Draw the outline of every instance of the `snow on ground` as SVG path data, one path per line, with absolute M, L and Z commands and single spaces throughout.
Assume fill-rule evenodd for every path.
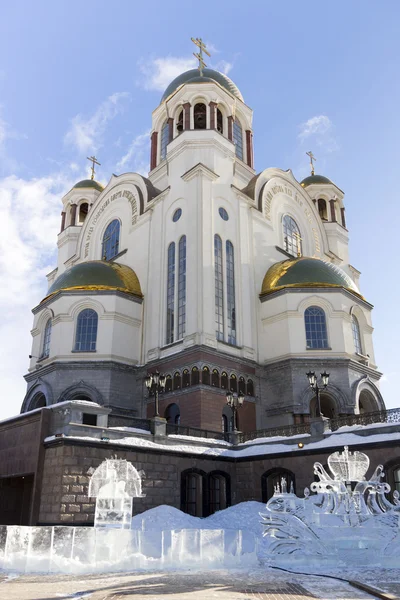
M 146 531 L 162 530 L 167 531 L 178 529 L 240 529 L 252 532 L 257 535 L 260 535 L 262 531 L 261 519 L 259 515 L 265 508 L 265 504 L 260 502 L 252 501 L 241 503 L 223 510 L 219 511 L 208 517 L 204 518 L 195 517 L 182 512 L 178 509 L 168 505 L 162 505 L 135 516 L 132 519 L 132 529 L 142 529 Z

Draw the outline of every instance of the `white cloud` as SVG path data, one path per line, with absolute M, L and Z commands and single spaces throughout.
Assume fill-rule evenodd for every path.
M 322 115 L 314 116 L 304 123 L 300 124 L 300 129 L 299 138 L 303 140 L 311 136 L 316 135 L 323 135 L 332 129 L 332 123 L 328 116 Z
M 140 83 L 141 86 L 148 90 L 155 90 L 164 91 L 171 81 L 180 74 L 197 66 L 197 60 L 193 57 L 189 58 L 168 56 L 154 59 L 142 62 L 138 65 L 144 77 Z
M 0 179 L 0 219 L 2 223 L 2 234 L 0 238 L 0 309 L 2 316 L 0 324 L 0 339 L 3 340 L 0 364 L 0 378 L 2 382 L 4 402 L 0 404 L 0 419 L 18 413 L 26 390 L 23 374 L 27 372 L 28 364 L 28 355 L 31 350 L 31 336 L 32 318 L 31 309 L 42 299 L 47 289 L 45 275 L 54 268 L 56 261 L 56 244 L 60 223 L 61 204 L 60 199 L 77 179 L 69 180 L 69 174 L 60 172 L 46 177 L 28 180 L 21 179 L 14 175 Z
M 71 121 L 71 126 L 65 136 L 64 141 L 69 145 L 75 146 L 79 152 L 83 153 L 90 152 L 96 152 L 102 144 L 105 131 L 109 122 L 122 112 L 124 107 L 124 103 L 131 95 L 127 92 L 117 92 L 108 97 L 105 101 L 101 103 L 95 111 L 90 117 L 86 117 L 81 114 L 76 115 Z
M 137 136 L 133 139 L 126 152 L 119 161 L 116 166 L 118 171 L 122 171 L 126 170 L 136 172 L 147 177 L 149 169 L 150 134 L 150 129 L 144 133 Z

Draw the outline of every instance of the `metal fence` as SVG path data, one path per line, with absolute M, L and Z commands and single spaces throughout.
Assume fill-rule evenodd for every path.
M 330 421 L 330 427 L 333 432 L 343 426 L 362 425 L 367 425 L 379 423 L 394 423 L 392 424 L 400 423 L 400 408 L 394 408 L 396 409 L 391 409 L 373 412 L 368 412 L 356 415 L 344 415 Z
M 310 423 L 305 423 L 303 424 L 291 425 L 279 427 L 258 430 L 239 434 L 239 441 L 242 442 L 250 441 L 259 438 L 280 436 L 285 437 L 289 437 L 297 435 L 306 434 L 310 434 Z
M 202 438 L 207 438 L 221 440 L 229 441 L 229 433 L 212 431 L 203 429 L 197 428 L 174 424 L 167 423 L 166 430 L 167 428 L 167 435 L 175 434 L 176 435 L 190 436 Z

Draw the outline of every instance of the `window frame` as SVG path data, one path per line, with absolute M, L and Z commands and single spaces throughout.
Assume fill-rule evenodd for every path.
M 330 348 L 329 344 L 327 319 L 325 310 L 321 307 L 317 305 L 309 305 L 304 312 L 304 320 L 306 344 L 306 350 L 329 350 Z M 319 323 L 315 321 L 314 323 L 306 320 L 312 317 L 323 317 L 323 322 Z M 323 325 L 325 335 L 318 336 L 319 331 L 318 330 L 318 326 L 322 330 Z M 311 310 L 317 311 L 319 314 L 309 314 Z M 315 345 L 316 342 L 319 345 Z
M 161 128 L 160 135 L 160 162 L 166 159 L 167 151 L 167 147 L 169 143 L 169 124 L 167 119 L 163 124 Z
M 73 352 L 96 352 L 97 347 L 98 325 L 99 320 L 97 311 L 92 308 L 83 308 L 78 314 L 76 319 L 75 332 L 75 337 L 74 348 Z M 93 313 L 89 316 L 94 319 L 95 327 L 93 326 L 95 333 L 91 336 L 95 338 L 90 340 L 89 344 L 95 347 L 81 349 L 83 348 L 81 346 L 83 342 L 79 341 L 78 337 L 80 334 L 79 327 L 83 317 L 82 318 L 83 313 Z M 80 345 L 80 347 L 77 346 Z
M 121 223 L 119 219 L 114 219 L 108 223 L 104 231 L 102 238 L 101 256 L 101 260 L 109 261 L 115 258 L 119 253 L 120 242 L 121 236 Z M 111 250 L 114 246 L 114 254 L 107 255 L 105 251 L 105 244 L 112 240 L 114 233 L 114 231 L 111 232 L 107 240 L 105 239 L 108 231 L 113 225 L 118 228 L 117 231 L 117 239 L 114 244 L 110 244 Z
M 235 148 L 235 156 L 244 162 L 245 161 L 244 144 L 243 137 L 244 139 L 243 133 L 243 129 L 240 119 L 234 118 L 232 126 L 232 140 L 234 144 Z M 238 134 L 240 131 L 240 137 Z
M 363 345 L 361 335 L 361 330 L 360 326 L 359 321 L 356 316 L 357 315 L 352 314 L 351 317 L 351 324 L 352 328 L 353 342 L 355 350 L 355 353 L 363 355 Z
M 40 359 L 44 359 L 49 357 L 50 353 L 50 349 L 52 329 L 52 319 L 50 316 L 46 321 L 45 327 L 43 332 L 42 345 L 42 350 L 40 355 Z
M 289 254 L 297 258 L 303 256 L 303 241 L 300 228 L 296 220 L 289 214 L 285 214 L 282 218 L 282 229 L 283 249 Z M 298 237 L 296 237 L 296 233 L 293 232 L 297 232 Z M 296 248 L 295 253 L 293 248 Z

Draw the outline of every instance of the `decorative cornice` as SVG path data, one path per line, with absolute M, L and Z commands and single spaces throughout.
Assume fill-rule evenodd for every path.
M 220 176 L 200 162 L 185 173 L 181 177 L 185 182 L 189 181 L 195 177 L 200 174 L 200 175 L 204 176 L 211 181 L 216 181 Z

